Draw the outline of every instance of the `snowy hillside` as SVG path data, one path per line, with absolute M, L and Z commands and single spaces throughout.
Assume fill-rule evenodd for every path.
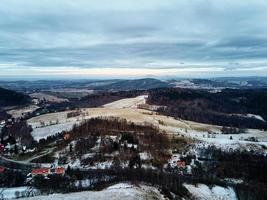
M 146 100 L 148 96 L 146 95 L 141 95 L 143 96 L 139 96 L 134 98 L 128 98 L 120 100 L 104 105 L 104 107 L 109 108 L 118 108 L 116 109 L 125 108 L 137 108 L 137 106 L 141 104 L 145 104 L 146 102 Z
M 94 200 L 115 200 L 122 199 L 133 200 L 146 199 L 163 200 L 164 198 L 162 194 L 156 188 L 143 185 L 139 186 L 135 186 L 128 184 L 120 183 L 122 184 L 117 184 L 107 188 L 101 191 L 90 191 L 73 193 L 63 194 L 54 194 L 47 196 L 36 196 L 38 197 L 26 198 L 29 200 L 51 200 L 49 199 L 58 200 L 63 200 L 61 199 L 70 200 L 89 200 L 87 199 Z
M 211 188 L 206 185 L 202 184 L 198 184 L 197 186 L 186 184 L 184 184 L 184 185 L 195 198 L 199 200 L 237 200 L 236 194 L 235 193 L 233 189 L 229 187 L 225 188 L 220 186 L 215 186 L 211 187 Z

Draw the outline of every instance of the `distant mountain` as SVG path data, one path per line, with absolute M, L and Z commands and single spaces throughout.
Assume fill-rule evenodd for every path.
M 27 104 L 30 100 L 30 97 L 24 94 L 16 92 L 11 90 L 5 89 L 0 87 L 0 107 L 3 106 L 14 106 Z
M 25 92 L 48 91 L 56 89 L 68 89 L 72 88 L 77 89 L 104 90 L 118 91 L 139 90 L 143 90 L 157 88 L 166 88 L 166 87 L 198 89 L 204 89 L 209 90 L 230 88 L 235 89 L 242 89 L 267 88 L 267 77 L 222 77 L 224 78 L 194 79 L 177 79 L 165 80 L 165 81 L 153 78 L 148 78 L 129 80 L 124 79 L 96 80 L 50 80 L 28 81 L 0 81 L 0 85 L 5 88 L 19 92 Z
M 0 85 L 5 88 L 19 92 L 29 91 L 33 92 L 42 90 L 43 91 L 55 89 L 73 88 L 90 89 L 94 89 L 94 87 L 101 86 L 119 81 L 120 80 L 114 79 L 110 80 L 46 80 L 26 81 L 1 81 L 0 79 Z
M 149 78 L 144 78 L 144 79 L 126 80 L 120 80 L 116 82 L 102 86 L 96 88 L 99 89 L 116 91 L 135 90 L 145 90 L 149 89 L 156 88 L 170 87 L 170 84 L 167 82 L 162 81 L 157 79 Z
M 215 78 L 211 80 L 218 82 L 216 83 L 222 83 L 227 86 L 230 86 L 238 88 L 244 88 L 242 89 L 249 88 L 267 88 L 267 77 L 224 77 L 220 78 Z
M 263 88 L 267 88 L 267 78 L 265 77 L 236 77 L 238 78 L 228 77 L 230 78 L 224 77 L 226 78 L 222 78 L 202 79 L 190 79 L 174 80 L 170 80 L 169 83 L 172 87 L 182 88 L 201 89 L 222 89 L 226 88 L 239 89 L 254 89 L 259 88 L 257 89 Z

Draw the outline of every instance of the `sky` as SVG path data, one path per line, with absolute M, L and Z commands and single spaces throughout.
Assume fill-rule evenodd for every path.
M 261 0 L 125 0 L 44 0 L 40 1 L 34 0 L 1 0 L 0 5 L 0 79 L 56 78 L 128 78 L 151 77 L 195 77 L 199 78 L 227 76 L 267 76 L 267 0 Z

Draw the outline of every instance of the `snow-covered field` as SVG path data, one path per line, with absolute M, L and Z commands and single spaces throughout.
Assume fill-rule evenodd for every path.
M 39 108 L 39 107 L 35 105 L 31 105 L 23 108 L 11 110 L 7 112 L 8 114 L 12 115 L 12 117 L 16 118 L 20 118 L 24 116 L 26 114 L 31 113 Z
M 37 139 L 37 141 L 43 138 L 46 138 L 47 136 L 54 135 L 54 134 L 62 132 L 64 129 L 64 131 L 68 131 L 72 129 L 72 128 L 75 123 L 76 122 L 64 122 L 66 123 L 61 123 L 40 128 L 34 128 L 32 134 L 32 135 L 36 141 Z
M 79 116 L 70 118 L 67 118 L 67 113 L 71 111 L 53 113 L 42 115 L 29 119 L 28 122 L 33 128 L 32 136 L 36 139 L 38 139 L 52 135 L 62 131 L 66 131 L 70 129 L 74 124 L 79 124 L 84 120 L 96 117 L 116 117 L 123 118 L 135 123 L 144 124 L 146 123 L 155 125 L 168 132 L 176 132 L 178 128 L 187 128 L 185 127 L 191 128 L 185 122 L 164 116 L 160 115 L 156 115 L 154 112 L 139 109 L 125 108 L 126 109 L 108 108 L 90 108 L 86 109 L 82 109 L 82 115 L 84 114 L 84 116 Z M 164 124 L 160 124 L 159 121 L 164 121 Z
M 29 198 L 26 199 L 31 200 L 51 200 L 49 199 L 58 200 L 89 200 L 87 199 L 94 200 L 119 200 L 117 199 L 125 200 L 123 199 L 132 200 L 150 199 L 159 200 L 163 200 L 164 198 L 157 188 L 146 186 L 145 185 L 135 186 L 128 184 L 124 183 L 120 183 L 109 187 L 101 191 L 90 191 L 73 193 L 63 194 L 54 194 L 46 196 L 40 196 Z
M 135 98 L 127 98 L 116 101 L 105 105 L 102 107 L 109 108 L 113 108 L 113 109 L 115 108 L 119 109 L 124 108 L 137 108 L 138 105 L 145 104 L 148 97 L 147 95 L 143 95 L 139 96 Z
M 253 118 L 263 121 L 265 121 L 260 115 L 248 114 L 247 113 L 247 117 Z
M 215 186 L 211 187 L 211 188 L 206 185 L 202 184 L 199 184 L 195 186 L 194 185 L 184 184 L 184 185 L 188 190 L 196 199 L 201 200 L 237 200 L 237 198 L 234 190 L 230 187 L 225 188 L 220 186 Z
M 38 195 L 39 193 L 39 191 L 35 189 L 31 188 L 33 187 L 22 186 L 22 187 L 3 188 L 0 188 L 0 199 L 15 199 L 26 195 L 27 194 L 34 195 Z
M 43 93 L 33 93 L 29 95 L 33 98 L 36 98 L 40 100 L 44 100 L 50 102 L 58 102 L 56 103 L 65 102 L 69 100 L 67 99 L 61 98 L 51 95 L 50 95 Z
M 216 145 L 221 148 L 230 149 L 243 148 L 257 150 L 267 146 L 267 132 L 255 129 L 248 129 L 245 133 L 239 134 L 221 134 L 222 127 L 218 126 L 177 119 L 161 115 L 155 112 L 141 109 L 136 109 L 136 106 L 145 102 L 146 96 L 138 96 L 140 97 L 120 100 L 106 105 L 102 108 L 89 108 L 81 109 L 81 115 L 76 117 L 67 118 L 67 113 L 72 111 L 61 112 L 42 115 L 29 119 L 28 122 L 33 128 L 32 136 L 38 140 L 62 131 L 67 131 L 71 129 L 74 124 L 79 124 L 84 120 L 96 117 L 119 117 L 138 124 L 152 124 L 170 134 L 180 135 L 189 138 L 195 139 L 204 143 Z M 248 141 L 252 136 L 258 140 L 256 141 Z M 209 134 L 210 131 L 214 134 Z

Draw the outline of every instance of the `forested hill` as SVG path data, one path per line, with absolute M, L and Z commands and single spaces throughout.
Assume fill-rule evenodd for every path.
M 179 118 L 205 123 L 226 126 L 232 126 L 242 128 L 254 128 L 267 129 L 267 89 L 243 90 L 237 90 L 227 89 L 217 93 L 211 93 L 207 91 L 175 88 L 165 88 L 163 89 L 156 89 L 150 90 L 149 94 L 148 103 L 150 104 L 166 106 L 164 109 L 158 110 L 163 114 Z M 260 119 L 256 117 L 250 117 L 246 114 L 252 114 L 259 115 L 264 119 Z
M 22 105 L 26 104 L 30 101 L 30 97 L 24 94 L 16 92 L 11 90 L 5 89 L 0 87 L 0 107 L 5 106 L 11 106 Z
M 126 80 L 122 80 L 109 84 L 102 86 L 96 87 L 96 89 L 109 90 L 118 91 L 141 90 L 145 90 L 155 88 L 160 88 L 171 87 L 168 83 L 157 79 L 149 78 L 144 78 L 144 79 Z

